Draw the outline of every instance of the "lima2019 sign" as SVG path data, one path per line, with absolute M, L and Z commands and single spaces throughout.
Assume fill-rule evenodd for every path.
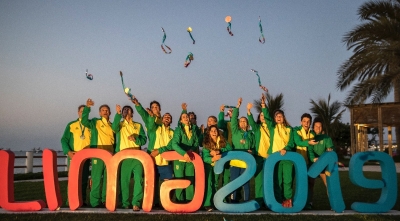
M 345 207 L 341 190 L 337 163 L 338 159 L 335 152 L 326 152 L 307 170 L 305 161 L 300 154 L 289 152 L 283 156 L 278 153 L 271 154 L 264 164 L 264 203 L 273 211 L 279 213 L 293 213 L 300 212 L 306 204 L 307 196 L 308 176 L 315 178 L 324 170 L 328 171 L 327 182 L 329 199 L 332 210 L 338 213 L 344 212 Z M 68 178 L 68 197 L 70 210 L 77 210 L 83 203 L 81 196 L 81 176 L 84 160 L 92 158 L 99 158 L 105 162 L 107 174 L 106 208 L 110 211 L 116 211 L 116 196 L 118 173 L 118 167 L 122 160 L 132 158 L 139 160 L 143 164 L 144 172 L 144 197 L 142 208 L 145 212 L 150 212 L 153 204 L 155 171 L 154 162 L 150 155 L 141 150 L 126 150 L 113 155 L 102 149 L 85 149 L 76 153 L 71 163 Z M 376 189 L 381 189 L 381 195 L 378 201 L 374 203 L 355 202 L 350 206 L 354 210 L 361 213 L 382 213 L 387 212 L 395 205 L 397 198 L 397 176 L 394 161 L 388 154 L 381 152 L 363 152 L 355 154 L 351 159 L 349 166 L 349 175 L 351 182 L 363 188 Z M 223 199 L 252 178 L 256 169 L 256 163 L 252 155 L 244 152 L 231 151 L 223 154 L 222 158 L 215 164 L 214 169 L 216 174 L 222 173 L 224 164 L 233 159 L 239 159 L 245 161 L 248 166 L 243 174 L 217 191 L 213 199 L 215 207 L 222 212 L 239 213 L 251 212 L 257 210 L 260 206 L 255 200 L 234 204 L 223 203 Z M 195 193 L 192 201 L 185 204 L 174 204 L 170 198 L 170 190 L 189 187 L 190 181 L 181 179 L 176 179 L 163 182 L 160 188 L 161 203 L 165 210 L 174 213 L 188 213 L 198 211 L 202 205 L 205 189 L 205 178 L 203 161 L 197 153 L 191 153 L 195 170 Z M 42 200 L 23 202 L 14 202 L 14 162 L 15 156 L 13 152 L 0 150 L 0 186 L 0 206 L 4 209 L 10 211 L 38 211 L 46 207 L 46 203 Z M 292 208 L 285 208 L 275 200 L 273 188 L 273 168 L 280 160 L 289 160 L 293 162 L 296 175 L 296 186 Z M 51 210 L 57 210 L 62 204 L 57 172 L 57 153 L 46 148 L 43 152 L 43 166 L 44 184 L 47 206 Z M 375 180 L 367 179 L 363 174 L 362 167 L 368 160 L 375 160 L 379 162 L 382 172 L 382 180 Z M 161 154 L 166 160 L 177 160 L 184 158 L 174 151 Z

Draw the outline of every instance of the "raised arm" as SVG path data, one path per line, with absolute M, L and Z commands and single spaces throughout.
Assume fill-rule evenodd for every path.
M 114 119 L 112 125 L 112 130 L 115 132 L 113 133 L 118 133 L 120 130 L 120 124 L 122 117 L 121 113 L 121 109 L 120 105 L 117 104 L 116 107 L 116 113 L 114 117 Z
M 91 120 L 89 120 L 89 114 L 91 110 L 91 106 L 95 105 L 94 104 L 94 101 L 93 101 L 89 98 L 86 103 L 86 105 L 83 110 L 82 115 L 82 119 L 81 121 L 82 125 L 90 129 L 96 128 L 95 127 L 95 126 Z
M 251 112 L 251 107 L 252 109 L 253 105 L 252 103 L 248 103 L 247 106 L 247 112 L 249 124 L 254 132 L 256 130 L 258 129 L 257 125 L 258 126 L 254 120 L 253 116 Z
M 238 126 L 238 122 L 239 108 L 242 102 L 242 98 L 239 98 L 238 101 L 236 108 L 233 109 L 231 120 L 231 125 L 230 123 L 231 129 L 233 134 L 237 133 L 239 131 Z
M 217 124 L 218 128 L 223 129 L 221 130 L 226 130 L 227 128 L 227 123 L 224 118 L 224 113 L 225 105 L 221 105 L 220 110 L 218 117 L 218 122 Z

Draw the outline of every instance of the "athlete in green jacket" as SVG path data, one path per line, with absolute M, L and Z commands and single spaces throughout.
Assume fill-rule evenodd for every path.
M 149 139 L 147 150 L 148 153 L 152 155 L 155 161 L 156 167 L 155 188 L 154 201 L 154 205 L 158 207 L 160 205 L 159 192 L 159 188 L 162 182 L 173 178 L 173 173 L 172 169 L 171 164 L 160 156 L 157 149 L 167 146 L 169 142 L 173 136 L 173 131 L 170 127 L 172 120 L 172 116 L 168 113 L 164 114 L 161 118 L 161 107 L 158 101 L 152 101 L 150 104 L 150 109 L 145 110 L 136 98 L 131 101 L 135 104 L 135 107 L 145 124 L 147 131 L 147 135 Z
M 327 135 L 323 133 L 323 128 L 322 119 L 317 117 L 314 121 L 313 124 L 313 129 L 316 135 L 315 134 L 314 140 L 316 144 L 314 145 L 310 145 L 308 149 L 311 164 L 312 164 L 318 160 L 319 156 L 320 156 L 327 151 L 334 151 L 335 149 L 331 138 Z M 311 195 L 310 202 L 312 206 L 312 204 L 314 183 L 315 183 L 315 179 L 312 179 L 310 183 L 311 183 L 310 188 Z M 323 181 L 325 186 L 327 186 L 326 177 L 326 172 L 324 172 L 320 174 L 320 176 Z
M 244 151 L 253 154 L 255 142 L 254 144 L 254 136 L 253 132 L 249 128 L 248 121 L 246 117 L 242 117 L 238 120 L 239 108 L 242 102 L 242 98 L 239 97 L 237 107 L 233 109 L 232 117 L 230 127 L 231 125 L 232 136 L 233 150 L 238 151 Z M 235 180 L 238 177 L 244 172 L 247 166 L 245 162 L 240 160 L 230 160 L 230 177 L 231 181 Z M 249 182 L 246 182 L 243 186 L 243 193 L 244 191 L 243 200 L 245 201 L 249 200 L 250 188 Z M 237 202 L 236 193 L 238 191 L 234 191 L 231 195 L 232 202 Z
M 83 109 L 84 109 L 85 105 L 80 105 L 78 108 L 78 114 L 79 118 L 76 120 L 69 123 L 66 127 L 63 135 L 61 139 L 61 143 L 63 151 L 68 157 L 68 170 L 69 168 L 71 159 L 72 159 L 75 153 L 83 149 L 90 147 L 90 130 L 84 126 L 83 126 L 81 122 Z M 82 181 L 81 185 L 82 191 L 83 206 L 86 206 L 86 193 L 88 181 L 90 162 L 89 160 L 85 160 L 82 172 Z M 68 198 L 66 203 L 68 206 Z
M 118 152 L 132 149 L 136 150 L 140 150 L 142 145 L 146 144 L 147 138 L 142 126 L 140 123 L 133 121 L 133 109 L 129 106 L 123 106 L 121 116 L 121 109 L 120 105 L 116 105 L 116 112 L 112 126 L 113 130 L 116 134 L 116 152 Z M 129 201 L 130 183 L 132 173 L 134 177 L 134 182 L 132 202 L 133 211 L 139 211 L 140 209 L 143 197 L 143 166 L 139 160 L 135 159 L 126 159 L 122 161 L 121 166 L 120 182 L 122 199 L 122 206 L 128 209 L 130 205 Z M 121 122 L 121 117 L 124 120 Z
M 265 117 L 270 133 L 270 147 L 268 150 L 269 155 L 273 153 L 278 152 L 282 155 L 286 154 L 287 151 L 294 151 L 293 131 L 286 119 L 283 110 L 274 110 L 274 119 L 272 119 L 270 115 L 267 107 L 262 110 Z M 293 163 L 288 160 L 281 160 L 277 166 L 274 171 L 274 188 L 275 196 L 278 202 L 282 202 L 283 207 L 292 207 L 292 198 L 293 194 L 292 185 L 293 176 L 292 178 Z
M 174 135 L 171 141 L 171 148 L 184 157 L 184 160 L 174 160 L 173 165 L 175 178 L 183 178 L 188 179 L 191 183 L 186 189 L 186 194 L 184 194 L 182 189 L 176 189 L 176 199 L 181 202 L 185 200 L 188 201 L 192 200 L 194 195 L 194 166 L 187 152 L 190 151 L 197 152 L 199 144 L 198 141 L 198 137 L 194 126 L 192 126 L 189 120 L 188 114 L 182 112 L 180 119 L 180 124 L 175 128 Z
M 216 162 L 221 158 L 221 154 L 226 151 L 233 150 L 229 143 L 227 143 L 224 137 L 216 125 L 210 125 L 206 131 L 204 138 L 202 153 L 202 158 L 204 162 L 205 171 L 206 187 L 206 191 L 203 205 L 206 211 L 213 211 L 213 197 L 217 190 L 219 178 L 219 174 L 214 174 L 214 166 Z
M 256 172 L 254 176 L 255 178 L 255 199 L 261 207 L 264 203 L 263 190 L 263 185 L 264 163 L 268 156 L 267 153 L 270 147 L 270 133 L 268 128 L 266 122 L 263 112 L 258 115 L 257 122 L 255 122 L 252 114 L 250 110 L 254 105 L 251 103 L 247 103 L 247 112 L 249 123 L 255 136 L 255 152 L 254 156 L 257 164 Z M 265 100 L 261 100 L 262 109 L 265 109 Z
M 101 105 L 99 108 L 99 114 L 102 118 L 93 118 L 90 120 L 88 119 L 91 108 L 95 103 L 89 98 L 86 103 L 86 106 L 83 111 L 82 116 L 82 125 L 90 129 L 91 133 L 91 137 L 90 148 L 96 148 L 103 149 L 113 154 L 114 152 L 115 135 L 112 129 L 111 124 L 109 120 L 110 113 L 110 109 L 108 105 Z M 91 173 L 92 185 L 90 195 L 90 203 L 92 207 L 104 207 L 105 202 L 106 198 L 106 184 L 107 174 L 105 169 L 105 165 L 103 161 L 97 158 L 92 158 L 92 168 Z M 99 190 L 102 183 L 102 191 Z
M 316 144 L 313 139 L 314 139 L 315 133 L 310 128 L 311 123 L 312 119 L 311 115 L 307 113 L 304 113 L 301 117 L 301 122 L 300 120 L 301 126 L 293 127 L 294 137 L 294 141 L 296 145 L 296 152 L 303 156 L 304 159 L 308 167 L 309 165 L 310 167 L 309 155 L 308 150 L 310 145 L 312 145 Z M 305 206 L 305 209 L 311 209 L 312 207 L 312 192 L 314 179 L 310 177 L 308 177 L 308 193 L 307 202 Z

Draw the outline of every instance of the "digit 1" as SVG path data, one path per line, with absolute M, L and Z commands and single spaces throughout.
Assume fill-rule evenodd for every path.
M 267 205 L 272 211 L 280 213 L 293 213 L 301 211 L 304 207 L 306 203 L 307 199 L 308 190 L 307 169 L 304 158 L 300 154 L 292 152 L 287 152 L 285 155 L 281 156 L 279 152 L 276 152 L 271 155 L 265 160 L 264 165 L 264 184 L 263 188 L 265 205 Z M 274 176 L 275 166 L 282 160 L 292 161 L 294 165 L 296 177 L 296 184 L 295 195 L 293 198 L 293 207 L 289 208 L 285 208 L 276 200 L 274 192 Z
M 328 193 L 328 196 L 332 210 L 338 213 L 344 212 L 345 206 L 340 186 L 340 182 L 337 163 L 338 159 L 336 152 L 332 151 L 328 151 L 321 155 L 315 163 L 310 167 L 307 175 L 315 179 L 321 172 L 326 171 L 330 173 L 326 173 L 326 177 Z
M 232 204 L 224 203 L 223 200 L 224 198 L 247 182 L 254 176 L 256 169 L 256 163 L 254 157 L 250 154 L 246 152 L 238 151 L 229 151 L 224 153 L 223 153 L 221 158 L 215 163 L 214 170 L 215 174 L 221 174 L 223 171 L 225 163 L 233 159 L 241 160 L 245 162 L 247 166 L 243 174 L 217 191 L 213 199 L 215 207 L 222 212 L 240 213 L 251 212 L 256 210 L 260 208 L 259 204 L 254 200 L 249 200 L 249 201 L 236 204 Z
M 377 202 L 373 203 L 354 202 L 351 206 L 352 209 L 358 212 L 363 213 L 383 213 L 389 211 L 395 205 L 397 198 L 397 176 L 396 171 L 395 164 L 392 158 L 387 154 L 383 152 L 361 152 L 356 154 L 351 158 L 349 166 L 349 174 L 351 182 L 356 185 L 366 188 L 371 189 L 382 189 L 380 197 Z M 379 162 L 381 168 L 382 174 L 382 180 L 376 180 L 368 179 L 363 175 L 362 168 L 364 163 L 369 160 L 375 160 Z

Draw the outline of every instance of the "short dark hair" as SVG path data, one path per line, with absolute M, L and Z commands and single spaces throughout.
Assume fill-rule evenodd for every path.
M 312 117 L 309 113 L 305 113 L 301 115 L 301 120 L 302 122 L 303 118 L 309 118 L 310 120 L 311 121 L 312 121 Z
M 173 118 L 172 115 L 168 112 L 166 113 L 162 116 L 167 115 L 169 115 L 171 119 L 171 125 L 172 123 Z
M 125 105 L 122 109 L 122 111 L 126 108 L 131 110 L 131 113 L 134 114 L 133 108 L 131 106 L 127 105 Z
M 78 110 L 78 112 L 81 108 L 87 106 L 82 104 L 80 105 L 79 105 Z
M 150 109 L 152 105 L 153 104 L 157 104 L 159 107 L 161 111 L 161 106 L 159 102 L 155 100 L 154 100 L 150 102 Z
M 324 128 L 323 121 L 321 117 L 316 117 L 314 120 L 313 125 L 313 129 L 316 122 L 317 123 L 321 123 L 322 129 L 323 131 Z
M 193 115 L 195 120 L 197 120 L 197 117 L 195 113 L 194 112 L 190 112 L 189 111 L 188 116 Z
M 101 108 L 106 107 L 110 113 L 110 107 L 106 104 L 104 104 L 99 107 L 99 111 L 101 111 Z

